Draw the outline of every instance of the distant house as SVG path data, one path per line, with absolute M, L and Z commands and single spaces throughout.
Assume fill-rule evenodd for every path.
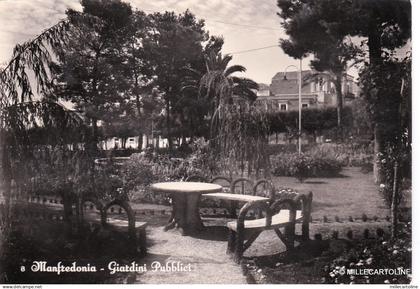
M 144 150 L 147 146 L 152 146 L 156 148 L 164 148 L 168 146 L 168 142 L 166 138 L 162 138 L 161 136 L 157 136 L 153 137 L 146 134 L 142 134 L 142 138 L 139 143 L 139 136 L 131 136 L 123 138 L 118 136 L 114 137 L 107 137 L 99 141 L 97 145 L 99 149 L 104 150 L 118 150 L 135 149 L 139 149 Z M 87 123 L 92 126 L 91 120 L 86 117 L 83 111 L 71 109 L 71 110 Z M 102 127 L 105 123 L 101 120 L 97 120 L 97 124 L 98 128 Z M 138 146 L 141 145 L 141 147 Z
M 289 72 L 279 72 L 273 77 L 270 86 L 261 84 L 257 95 L 257 102 L 268 110 L 297 110 L 299 105 L 299 82 L 298 78 L 299 74 L 296 70 Z M 321 73 L 310 70 L 302 71 L 302 90 L 301 92 L 302 108 L 329 106 L 336 106 L 337 101 L 336 94 L 336 89 L 331 80 L 331 76 L 326 73 Z M 343 91 L 343 103 L 350 101 L 358 96 L 358 88 L 352 76 L 346 74 L 343 78 L 342 93 Z
M 259 83 L 258 86 L 258 90 L 256 91 L 257 97 L 264 96 L 269 96 L 270 94 L 270 89 L 269 85 L 263 83 Z
M 145 134 L 143 134 L 141 144 L 141 148 L 139 146 L 139 136 L 134 136 L 126 138 L 115 137 L 111 137 L 104 140 L 100 141 L 99 146 L 102 150 L 114 150 L 135 149 L 144 149 L 149 146 L 151 146 L 159 148 L 163 148 L 168 146 L 167 139 L 160 136 L 153 138 L 149 137 Z

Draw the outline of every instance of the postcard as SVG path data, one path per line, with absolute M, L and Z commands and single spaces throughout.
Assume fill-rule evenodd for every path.
M 417 288 L 413 267 L 412 168 L 412 8 L 409 0 L 298 0 L 232 1 L 56 0 L 0 0 L 0 237 L 0 281 L 4 288 L 41 288 L 48 285 L 79 284 L 270 284 L 290 285 L 303 284 L 381 284 L 390 288 Z

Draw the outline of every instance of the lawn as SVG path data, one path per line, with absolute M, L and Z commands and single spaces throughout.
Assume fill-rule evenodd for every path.
M 342 220 L 348 220 L 351 215 L 353 219 L 361 218 L 362 214 L 366 214 L 370 218 L 376 217 L 383 218 L 390 214 L 384 203 L 378 191 L 377 187 L 373 182 L 373 178 L 372 173 L 363 174 L 359 167 L 345 167 L 341 173 L 341 177 L 335 178 L 317 178 L 307 179 L 304 183 L 300 183 L 296 178 L 290 177 L 274 177 L 274 183 L 276 187 L 285 187 L 292 188 L 300 192 L 313 192 L 313 203 L 312 216 L 314 220 L 319 220 L 326 216 L 328 220 L 334 220 L 337 215 Z
M 313 192 L 312 220 L 317 221 L 323 221 L 325 215 L 330 222 L 336 221 L 337 216 L 340 221 L 348 221 L 350 216 L 354 220 L 361 219 L 364 213 L 371 221 L 375 216 L 382 219 L 390 215 L 389 210 L 385 205 L 376 185 L 374 184 L 372 173 L 362 173 L 360 167 L 345 167 L 342 171 L 340 177 L 328 178 L 310 178 L 301 183 L 295 177 L 274 177 L 273 181 L 276 188 L 291 188 L 299 192 L 305 193 L 311 191 Z M 171 210 L 171 207 L 167 206 L 141 203 L 134 200 L 131 204 L 135 210 Z M 212 209 L 202 207 L 202 211 L 212 211 Z M 407 203 L 411 203 L 411 196 L 407 196 Z M 217 209 L 217 212 L 225 210 Z

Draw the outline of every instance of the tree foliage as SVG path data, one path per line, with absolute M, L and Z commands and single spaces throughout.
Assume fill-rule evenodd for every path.
M 258 178 L 262 177 L 261 173 L 267 178 L 270 172 L 269 168 L 268 149 L 268 137 L 270 128 L 267 116 L 264 110 L 254 105 L 247 105 L 243 103 L 232 103 L 220 107 L 221 113 L 220 122 L 211 144 L 212 152 L 214 159 L 218 161 L 223 170 L 230 176 L 237 175 L 241 176 L 254 174 Z
M 286 20 L 283 24 L 287 32 L 292 36 L 290 40 L 282 43 L 283 48 L 293 56 L 301 56 L 309 51 L 305 48 L 314 46 L 327 35 L 331 35 L 335 39 L 342 40 L 355 36 L 361 40 L 361 47 L 367 60 L 365 64 L 375 75 L 372 79 L 386 79 L 387 75 L 386 66 L 382 72 L 382 66 L 389 56 L 394 54 L 396 49 L 406 44 L 411 37 L 411 5 L 409 0 L 381 0 L 377 1 L 363 0 L 314 1 L 310 0 L 299 1 L 279 0 L 278 3 L 282 10 L 280 16 Z M 386 150 L 387 132 L 382 128 L 392 124 L 392 118 L 382 119 L 374 118 L 375 157 Z M 318 55 L 327 60 L 331 57 L 338 60 L 349 53 L 346 49 L 341 49 L 347 47 L 340 45 L 341 42 L 327 41 L 325 47 L 319 45 L 319 49 L 322 53 Z M 378 115 L 392 108 L 387 107 L 388 102 L 385 98 L 383 102 L 374 100 L 369 105 L 376 110 L 374 114 Z M 374 166 L 375 182 L 381 182 L 383 174 L 376 158 Z M 387 94 L 388 88 L 387 84 L 376 87 L 379 96 Z M 330 61 L 318 61 L 315 66 L 322 68 Z M 320 17 L 313 17 L 317 7 L 322 8 Z M 370 103 L 372 98 L 367 99 Z
M 172 150 L 172 131 L 173 123 L 183 119 L 183 111 L 180 106 L 183 96 L 182 90 L 183 84 L 183 79 L 187 76 L 188 68 L 195 68 L 202 54 L 203 47 L 203 43 L 208 40 L 208 35 L 204 28 L 204 21 L 196 19 L 196 17 L 188 10 L 181 14 L 177 15 L 173 12 L 157 13 L 150 15 L 151 21 L 153 27 L 153 31 L 149 41 L 145 43 L 145 48 L 148 52 L 148 62 L 155 77 L 154 83 L 159 90 L 163 93 L 163 98 L 165 103 L 166 125 L 166 135 L 168 139 L 170 150 Z
M 364 95 L 368 102 L 368 107 L 371 117 L 380 129 L 383 134 L 382 138 L 384 150 L 379 152 L 377 160 L 378 164 L 384 173 L 382 181 L 383 186 L 381 190 L 388 206 L 392 203 L 393 190 L 395 190 L 395 202 L 400 203 L 403 187 L 401 186 L 403 178 L 411 177 L 411 136 L 412 132 L 411 115 L 411 54 L 401 61 L 395 59 L 391 57 L 382 61 L 381 63 L 368 69 L 363 70 L 360 77 Z M 395 169 L 397 168 L 398 179 L 395 179 Z
M 57 99 L 54 95 L 54 82 L 51 77 L 57 72 L 57 68 L 53 61 L 56 51 L 69 42 L 69 30 L 71 25 L 68 21 L 64 20 L 46 30 L 32 40 L 28 41 L 21 45 L 16 45 L 11 60 L 8 65 L 0 70 L 0 142 L 1 182 L 6 205 L 6 221 L 10 215 L 12 187 L 12 179 L 14 179 L 17 186 L 14 193 L 21 193 L 37 172 L 39 163 L 34 156 L 39 154 L 39 150 L 43 148 L 51 150 L 59 147 L 61 151 L 69 151 L 72 144 L 79 144 L 85 142 L 87 138 L 86 131 L 83 120 L 77 115 L 68 111 L 62 106 L 57 103 Z M 65 201 L 65 209 L 68 214 L 70 204 Z M 83 163 L 89 167 L 89 160 Z M 80 147 L 76 146 L 72 150 L 76 150 Z
M 209 136 L 212 140 L 221 129 L 225 122 L 224 118 L 229 117 L 229 108 L 235 109 L 234 102 L 242 108 L 241 102 L 246 101 L 252 103 L 257 97 L 255 92 L 258 88 L 258 84 L 250 79 L 233 75 L 236 73 L 246 72 L 246 68 L 240 65 L 227 66 L 232 59 L 231 55 L 223 55 L 219 51 L 212 49 L 205 56 L 205 60 L 206 70 L 198 82 L 198 92 L 199 96 L 205 99 L 210 106 L 207 119 L 210 119 L 209 130 L 210 128 Z M 225 117 L 224 113 L 228 113 Z
M 337 106 L 337 118 L 338 126 L 341 127 L 341 112 L 343 108 L 342 80 L 345 75 L 347 67 L 349 62 L 355 62 L 357 57 L 361 52 L 360 48 L 353 44 L 348 36 L 351 29 L 352 20 L 345 5 L 341 5 L 341 1 L 330 0 L 318 1 L 314 0 L 308 1 L 300 1 L 278 0 L 278 5 L 281 10 L 278 14 L 282 19 L 282 25 L 290 39 L 281 39 L 280 44 L 283 50 L 289 55 L 295 58 L 302 58 L 309 54 L 313 54 L 314 58 L 311 62 L 311 66 L 318 71 L 330 73 L 336 88 Z
M 51 91 L 52 87 L 50 76 L 55 70 L 49 48 L 56 49 L 66 44 L 68 37 L 67 31 L 69 27 L 68 21 L 61 21 L 47 30 L 46 30 L 34 39 L 26 42 L 22 45 L 18 44 L 14 48 L 11 59 L 6 67 L 2 68 L 0 72 L 0 108 L 4 108 L 22 102 L 31 101 L 36 93 L 47 94 Z M 31 83 L 30 76 L 32 72 L 35 78 L 35 83 Z
M 126 35 L 126 29 L 132 13 L 131 7 L 127 4 L 119 1 L 96 1 L 82 0 L 83 13 L 73 10 L 67 10 L 67 16 L 71 24 L 68 43 L 57 50 L 59 72 L 56 76 L 58 83 L 55 96 L 71 102 L 75 105 L 75 109 L 83 112 L 86 117 L 91 120 L 94 128 L 94 139 L 97 138 L 95 129 L 97 120 L 121 111 L 124 107 L 123 95 L 128 86 L 119 52 L 123 49 L 123 45 Z

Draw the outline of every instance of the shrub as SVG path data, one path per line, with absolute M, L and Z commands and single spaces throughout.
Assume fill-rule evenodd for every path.
M 275 176 L 294 176 L 301 182 L 310 177 L 333 177 L 338 175 L 343 165 L 340 161 L 330 157 L 321 155 L 302 154 L 294 153 L 283 153 L 272 157 L 271 162 L 273 167 L 272 172 Z
M 311 155 L 321 157 L 325 159 L 335 159 L 343 166 L 361 167 L 361 170 L 366 173 L 372 171 L 373 167 L 373 155 L 372 148 L 367 145 L 361 145 L 357 143 L 352 142 L 347 144 L 340 144 L 326 143 L 317 145 L 313 147 L 306 152 Z
M 206 144 L 197 142 L 193 144 L 194 146 L 194 152 L 185 158 L 171 158 L 166 154 L 161 154 L 148 150 L 144 153 L 137 154 L 133 154 L 128 161 L 126 161 L 120 171 L 120 174 L 123 181 L 123 190 L 130 193 L 131 200 L 138 199 L 136 200 L 163 204 L 168 202 L 168 198 L 162 195 L 156 194 L 150 191 L 150 185 L 155 182 L 182 181 L 193 175 L 199 175 L 209 179 L 211 172 L 216 172 L 218 168 L 212 167 Z
M 128 191 L 132 190 L 140 186 L 148 186 L 158 179 L 157 178 L 154 173 L 154 168 L 153 170 L 154 163 L 140 154 L 133 154 L 128 161 L 125 162 L 120 172 L 123 182 L 124 189 Z
M 294 155 L 291 160 L 290 167 L 288 168 L 290 175 L 295 177 L 301 182 L 302 182 L 309 177 L 311 177 L 312 173 L 312 166 L 311 159 L 308 157 L 304 155 Z
M 341 169 L 343 165 L 338 160 L 331 158 L 325 158 L 321 156 L 320 156 L 313 157 L 311 164 L 312 166 L 312 173 L 314 177 L 330 177 L 337 176 L 341 170 Z

